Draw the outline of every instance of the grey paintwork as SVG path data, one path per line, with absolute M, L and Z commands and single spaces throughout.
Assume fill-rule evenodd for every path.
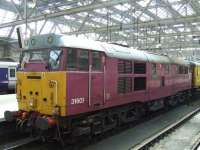
M 105 52 L 106 56 L 113 57 L 121 59 L 133 60 L 142 61 L 146 61 L 158 63 L 170 64 L 189 65 L 189 63 L 183 59 L 179 58 L 174 59 L 169 57 L 170 56 L 151 53 L 144 51 L 139 50 L 125 47 L 113 44 L 108 44 L 108 43 L 90 40 L 82 39 L 75 37 L 68 36 L 64 35 L 49 34 L 45 34 L 45 35 L 34 36 L 29 39 L 25 41 L 25 49 L 36 49 L 40 48 L 40 49 L 44 48 L 61 47 L 68 47 L 85 49 Z

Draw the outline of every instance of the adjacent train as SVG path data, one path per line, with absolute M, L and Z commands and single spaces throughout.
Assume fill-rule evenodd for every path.
M 0 61 L 0 94 L 11 93 L 15 93 L 16 77 L 16 71 L 18 64 L 17 62 L 9 61 Z
M 160 55 L 124 47 L 117 45 L 94 41 L 83 40 L 62 35 L 50 34 L 31 37 L 25 44 L 26 48 L 21 55 L 19 71 L 17 73 L 17 98 L 19 111 L 15 112 L 6 111 L 4 114 L 7 121 L 12 121 L 17 122 L 17 125 L 28 130 L 35 131 L 39 131 L 40 135 L 50 135 L 59 139 L 65 134 L 69 137 L 84 135 L 96 135 L 107 131 L 114 128 L 119 125 L 137 120 L 143 115 L 148 112 L 154 111 L 167 106 L 175 106 L 179 103 L 182 103 L 190 98 L 192 94 L 192 90 L 200 87 L 199 74 L 200 76 L 200 66 L 198 63 L 190 62 L 180 59 L 174 59 L 164 55 Z

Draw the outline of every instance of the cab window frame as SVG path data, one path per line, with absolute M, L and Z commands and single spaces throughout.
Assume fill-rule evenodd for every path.
M 66 53 L 66 64 L 65 62 L 67 71 L 77 71 L 78 69 L 78 64 L 77 60 L 78 62 L 77 57 L 77 49 L 73 48 L 67 48 Z M 73 61 L 74 64 L 72 64 L 75 66 L 71 67 L 72 65 L 71 66 L 67 66 L 69 65 L 68 60 L 69 60 L 68 57 L 69 57 L 68 54 L 69 50 L 73 51 L 75 55 L 74 56 L 74 61 L 73 59 L 74 63 Z
M 165 74 L 170 74 L 170 64 L 165 64 L 164 66 L 164 70 Z
M 48 62 L 50 66 L 49 66 L 51 70 L 56 71 L 61 69 L 62 65 L 63 53 L 63 49 L 59 48 L 56 49 L 55 47 L 53 50 L 52 48 L 49 52 L 49 58 L 48 57 L 49 62 Z M 60 52 L 57 56 L 58 56 L 56 60 L 57 65 L 56 63 L 57 66 L 53 66 L 53 63 L 52 65 L 53 61 L 51 64 L 50 62 L 50 58 L 53 58 L 50 56 L 51 54 L 51 52 L 55 51 L 53 52 L 57 51 L 61 51 Z
M 67 48 L 66 53 L 66 67 L 65 67 L 67 71 L 87 71 L 87 72 L 89 71 L 90 59 L 90 51 L 86 49 L 72 48 L 68 47 L 70 48 Z M 69 60 L 70 56 L 69 55 L 69 51 L 73 51 L 74 52 L 73 57 L 73 59 L 75 60 L 71 61 L 73 65 L 69 65 Z M 87 53 L 86 58 L 87 62 L 86 60 L 86 65 L 84 66 L 80 66 L 84 64 L 84 62 L 83 64 L 84 58 L 83 53 L 85 52 Z M 81 60 L 81 56 L 83 59 Z M 81 63 L 80 60 L 82 61 Z M 71 67 L 72 66 L 74 67 Z M 81 68 L 82 67 L 84 68 Z
M 89 54 L 89 50 L 81 49 L 77 49 L 77 65 L 78 71 L 89 71 L 90 59 Z M 84 63 L 82 62 L 80 62 L 80 57 L 78 56 L 81 56 L 83 58 L 82 56 L 84 55 L 79 55 L 79 53 L 84 53 L 82 52 L 87 52 L 87 56 L 86 54 L 87 58 L 87 68 L 80 68 L 80 64 Z
M 90 60 L 91 60 L 90 64 L 92 67 L 92 71 L 102 71 L 103 69 L 103 64 L 102 60 L 104 56 L 102 52 L 98 51 L 92 51 L 94 50 L 90 51 Z M 98 68 L 94 68 L 94 63 L 93 65 L 94 61 L 93 57 L 94 58 L 93 56 L 95 55 L 93 55 L 94 53 L 98 53 L 99 57 L 100 55 L 99 61 L 99 65 L 100 65 Z
M 151 63 L 151 73 L 152 79 L 157 79 L 157 75 L 158 71 L 157 68 L 157 64 L 155 63 Z

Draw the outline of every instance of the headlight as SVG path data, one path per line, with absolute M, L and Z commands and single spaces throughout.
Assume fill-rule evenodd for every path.
M 33 100 L 34 99 L 30 99 L 30 100 L 29 104 L 32 109 L 34 105 Z
M 52 44 L 54 39 L 53 40 L 53 36 L 49 36 L 47 39 L 47 42 L 50 44 Z

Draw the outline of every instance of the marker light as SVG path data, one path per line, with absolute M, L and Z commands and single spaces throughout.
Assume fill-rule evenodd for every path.
M 36 44 L 36 40 L 34 39 L 32 39 L 31 42 L 32 45 L 35 45 Z
M 53 36 L 49 36 L 47 39 L 47 42 L 50 44 L 54 43 L 53 42 Z

